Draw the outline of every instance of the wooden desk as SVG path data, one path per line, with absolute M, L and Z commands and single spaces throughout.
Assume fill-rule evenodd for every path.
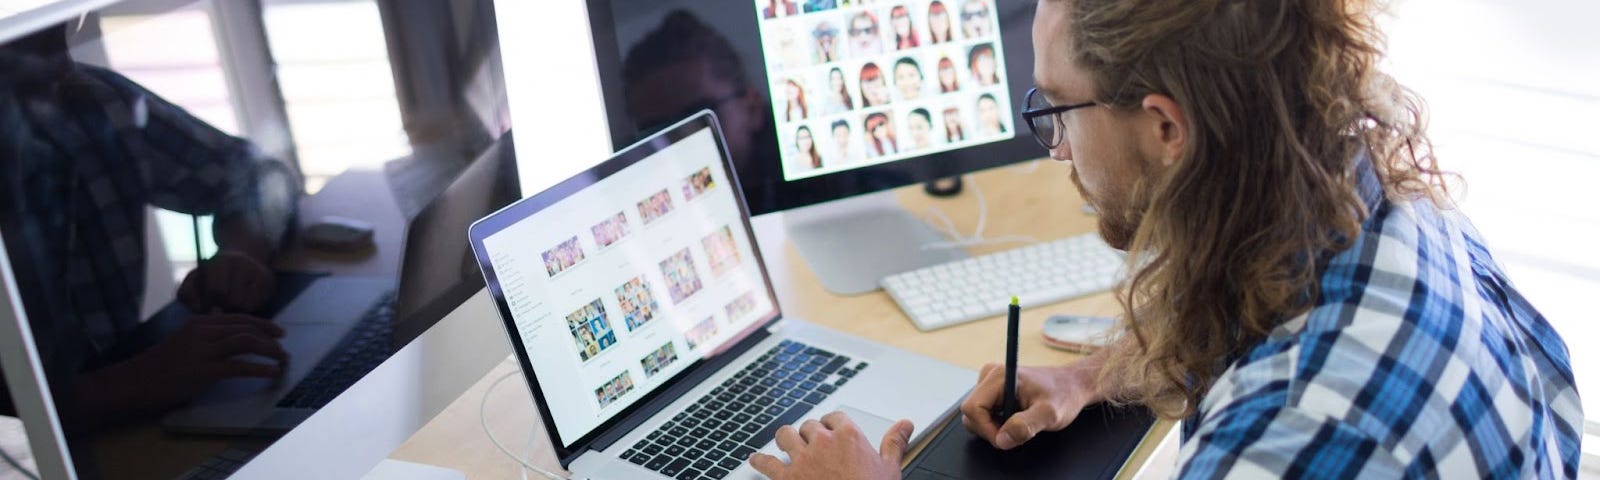
M 761 247 L 785 314 L 973 369 L 1004 359 L 1004 319 L 996 317 L 927 333 L 917 331 L 888 295 L 882 292 L 844 298 L 824 291 L 795 249 L 784 237 L 781 222 L 763 217 L 756 222 Z M 963 232 L 971 232 L 978 222 L 977 194 L 984 194 L 989 208 L 987 236 L 1027 235 L 1046 240 L 1096 231 L 1094 218 L 1083 213 L 1082 202 L 1071 185 L 1064 166 L 1046 161 L 985 171 L 970 176 L 966 192 L 952 199 L 934 199 L 922 193 L 920 186 L 900 189 L 893 194 L 910 212 L 921 215 L 933 207 L 942 210 Z M 500 453 L 481 432 L 478 407 L 490 383 L 504 375 L 518 372 L 515 360 L 508 358 L 392 454 L 391 458 L 462 470 L 472 479 L 518 478 L 518 465 Z M 527 388 L 522 382 L 512 378 L 491 394 L 483 414 L 499 441 L 519 454 L 530 454 L 532 463 L 554 471 L 560 469 Z M 1046 317 L 1058 313 L 1114 316 L 1121 310 L 1110 293 L 1023 310 L 1019 357 L 1024 364 L 1063 364 L 1078 356 L 1047 348 L 1037 337 Z M 1119 478 L 1131 478 L 1173 423 L 1160 422 Z M 974 248 L 970 253 L 983 254 L 1013 248 L 1017 245 L 996 245 Z

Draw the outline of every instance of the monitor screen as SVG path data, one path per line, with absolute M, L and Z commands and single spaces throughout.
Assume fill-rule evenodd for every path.
M 717 111 L 752 215 L 785 210 L 1042 157 L 1043 152 L 1022 127 L 1015 107 L 1032 83 L 1030 38 L 1033 2 L 1022 0 L 922 0 L 867 2 L 817 0 L 587 0 L 601 84 L 613 143 L 618 149 L 704 108 Z
M 26 424 L 26 429 L 60 428 L 78 478 L 174 478 L 187 474 L 228 474 L 213 467 L 259 453 L 336 399 L 449 311 L 432 305 L 456 305 L 483 288 L 464 237 L 467 224 L 519 198 L 511 148 L 508 124 L 476 123 L 476 139 L 424 144 L 402 118 L 405 82 L 397 82 L 376 2 L 238 2 L 135 0 L 115 3 L 64 23 L 0 41 L 0 152 L 0 229 L 20 306 L 48 386 L 0 383 L 0 414 L 18 415 L 12 384 L 47 392 L 60 424 Z M 406 248 L 427 249 L 426 262 L 402 259 Z M 477 58 L 468 72 L 499 61 L 494 54 Z M 360 241 L 362 221 L 373 227 L 371 245 Z M 229 29 L 255 20 L 263 29 Z M 463 92 L 433 92 L 465 102 Z M 487 109 L 503 108 L 503 100 L 489 99 Z
M 1011 95 L 1002 80 L 1007 63 L 997 18 L 988 2 L 925 0 L 902 3 L 884 3 L 826 8 L 808 4 L 787 9 L 780 4 L 761 8 L 759 14 L 767 77 L 773 80 L 772 110 L 778 129 L 783 178 L 790 181 L 852 170 L 871 165 L 914 159 L 937 153 L 1009 140 L 1017 133 L 1010 123 Z
M 754 325 L 775 317 L 776 311 L 739 204 L 712 130 L 707 126 L 610 175 L 582 176 L 574 181 L 593 182 L 570 194 L 559 187 L 524 201 L 527 205 L 550 203 L 531 213 L 513 206 L 485 223 L 510 222 L 483 237 L 481 254 L 492 281 L 491 289 L 509 312 L 520 352 L 524 352 L 561 442 L 569 447 L 647 396 L 671 382 L 677 374 L 721 348 Z

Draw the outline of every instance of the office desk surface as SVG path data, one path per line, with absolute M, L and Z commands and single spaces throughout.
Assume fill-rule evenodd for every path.
M 917 330 L 888 295 L 880 291 L 853 297 L 839 297 L 823 290 L 793 245 L 786 240 L 781 220 L 772 214 L 755 220 L 759 243 L 785 314 L 972 369 L 1004 359 L 1004 318 L 996 317 L 926 333 Z M 1027 235 L 1043 241 L 1095 231 L 1095 219 L 1082 211 L 1083 202 L 1071 185 L 1066 165 L 1045 161 L 989 170 L 969 176 L 966 190 L 956 198 L 936 199 L 923 194 L 920 186 L 901 188 L 891 194 L 911 213 L 925 217 L 935 207 L 948 216 L 960 231 L 971 234 L 979 222 L 979 194 L 988 206 L 985 232 L 987 236 Z M 518 478 L 517 465 L 494 447 L 480 428 L 479 405 L 493 380 L 518 371 L 514 358 L 503 362 L 390 456 L 394 459 L 422 463 L 464 471 L 469 478 Z M 498 440 L 518 454 L 527 455 L 531 463 L 553 471 L 559 468 L 526 385 L 518 378 L 503 382 L 488 399 L 482 415 Z M 1063 364 L 1077 359 L 1076 355 L 1047 348 L 1038 337 L 1044 319 L 1055 313 L 1114 316 L 1120 310 L 1111 294 L 1102 294 L 1050 305 L 1026 306 L 1023 313 L 1019 356 L 1022 364 Z M 1173 424 L 1161 421 L 1120 477 L 1128 479 Z M 1005 250 L 1019 244 L 978 246 L 968 251 L 975 255 Z

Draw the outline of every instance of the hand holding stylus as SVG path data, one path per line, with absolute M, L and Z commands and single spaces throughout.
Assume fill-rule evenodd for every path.
M 1014 296 L 1008 309 L 1005 365 L 987 364 L 982 371 L 977 385 L 961 406 L 963 423 L 971 432 L 1000 449 L 1007 450 L 1027 442 L 1040 432 L 1059 430 L 1070 424 L 1093 397 L 1091 372 L 1077 366 L 1057 367 L 1021 367 L 1017 366 L 1020 306 Z

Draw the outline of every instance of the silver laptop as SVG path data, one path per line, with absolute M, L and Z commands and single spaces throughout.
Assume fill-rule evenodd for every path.
M 918 428 L 913 443 L 950 412 L 977 379 L 974 372 L 782 315 L 751 230 L 746 209 L 714 115 L 703 112 L 616 154 L 609 160 L 475 223 L 469 231 L 473 249 L 562 465 L 579 478 L 761 478 L 745 461 L 755 450 L 779 454 L 771 439 L 777 429 L 838 410 L 848 413 L 875 445 L 896 419 L 911 419 Z
M 470 223 L 518 199 L 513 149 L 509 132 L 477 158 L 408 224 L 398 286 L 395 276 L 332 276 L 316 279 L 274 316 L 274 321 L 286 330 L 280 342 L 291 358 L 283 376 L 276 379 L 231 379 L 217 382 L 187 406 L 166 415 L 161 422 L 166 431 L 205 434 L 280 434 L 295 427 L 388 355 L 355 355 L 356 350 L 396 351 L 483 287 L 461 233 Z M 373 334 L 392 329 L 392 335 Z

